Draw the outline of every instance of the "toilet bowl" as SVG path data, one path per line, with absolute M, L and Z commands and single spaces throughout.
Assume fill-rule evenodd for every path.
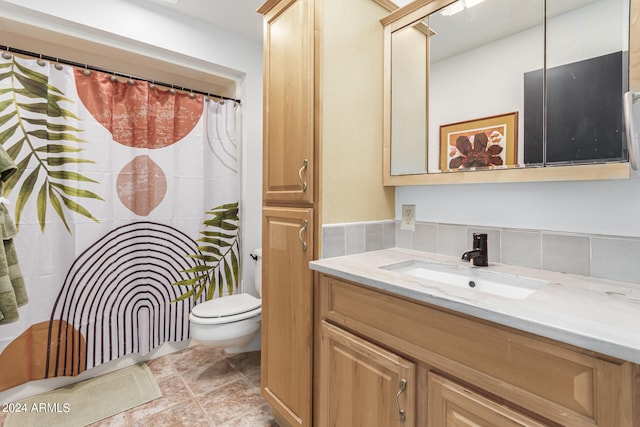
M 189 316 L 191 337 L 203 345 L 224 349 L 228 353 L 236 353 L 260 350 L 261 300 L 247 293 L 241 293 L 217 298 L 195 305 Z M 262 253 L 258 248 L 254 253 L 256 257 L 256 270 L 254 283 L 258 296 L 261 297 L 261 285 Z

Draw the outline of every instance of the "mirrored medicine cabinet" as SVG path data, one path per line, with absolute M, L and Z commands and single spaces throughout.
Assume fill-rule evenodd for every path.
M 635 47 L 640 31 L 635 21 L 640 9 L 640 0 L 424 0 L 417 0 L 391 13 L 381 21 L 384 27 L 385 86 L 384 113 L 384 167 L 385 185 L 611 179 L 630 177 L 623 116 L 623 94 L 636 85 L 640 53 Z

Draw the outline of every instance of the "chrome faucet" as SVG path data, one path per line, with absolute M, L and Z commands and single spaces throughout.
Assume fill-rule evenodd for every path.
M 462 254 L 462 260 L 467 261 L 471 261 L 474 266 L 488 266 L 487 234 L 473 233 L 473 250 L 466 252 Z

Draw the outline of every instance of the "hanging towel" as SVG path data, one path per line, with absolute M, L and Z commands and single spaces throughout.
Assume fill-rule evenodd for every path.
M 8 201 L 4 197 L 0 197 L 0 235 L 3 243 L 0 247 L 0 324 L 9 323 L 18 320 L 18 307 L 25 305 L 28 301 L 24 280 L 19 267 L 17 255 L 14 244 L 13 239 L 17 234 L 17 230 L 7 208 Z M 0 145 L 0 194 L 3 193 L 4 182 L 18 169 L 11 158 Z

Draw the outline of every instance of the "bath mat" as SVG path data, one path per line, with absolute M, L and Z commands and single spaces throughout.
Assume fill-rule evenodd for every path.
M 160 397 L 162 394 L 151 372 L 146 364 L 142 363 L 61 388 L 13 403 L 4 423 L 4 427 L 53 426 L 67 427 L 76 426 L 84 426 L 109 417 Z

